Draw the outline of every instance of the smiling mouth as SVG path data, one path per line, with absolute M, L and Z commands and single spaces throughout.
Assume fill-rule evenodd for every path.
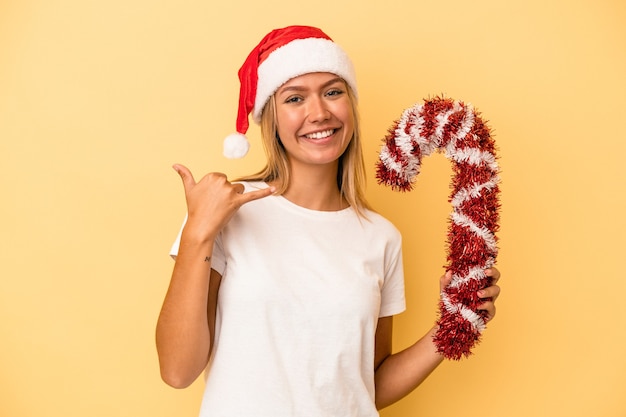
M 322 131 L 304 135 L 307 139 L 323 139 L 328 137 L 332 135 L 336 130 L 337 129 L 330 129 L 328 130 Z

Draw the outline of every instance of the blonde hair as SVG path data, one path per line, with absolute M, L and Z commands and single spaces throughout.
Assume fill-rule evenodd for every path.
M 350 87 L 346 88 L 352 108 L 354 120 L 354 132 L 349 144 L 344 153 L 340 156 L 337 177 L 337 186 L 342 196 L 356 212 L 361 217 L 365 217 L 364 209 L 372 210 L 365 197 L 366 173 L 362 150 L 360 127 L 356 100 Z M 286 151 L 277 136 L 276 107 L 275 99 L 273 94 L 264 107 L 261 117 L 261 132 L 263 144 L 267 159 L 267 165 L 257 173 L 238 179 L 245 181 L 253 181 L 276 182 L 276 194 L 281 195 L 287 190 L 290 180 L 290 171 Z

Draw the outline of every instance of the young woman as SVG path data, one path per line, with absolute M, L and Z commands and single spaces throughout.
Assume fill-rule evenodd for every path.
M 443 360 L 432 341 L 434 328 L 406 350 L 392 354 L 392 317 L 405 309 L 401 238 L 395 226 L 369 208 L 364 197 L 365 174 L 356 106 L 356 82 L 351 62 L 339 46 L 317 28 L 294 26 L 271 31 L 252 52 L 239 72 L 242 83 L 237 129 L 240 135 L 246 133 L 249 113 L 260 124 L 268 162 L 263 171 L 233 184 L 222 174 L 212 173 L 197 181 L 184 165 L 174 167 L 182 179 L 188 208 L 187 220 L 171 252 L 176 261 L 157 326 L 156 336 L 162 379 L 173 387 L 187 387 L 206 369 L 207 380 L 200 416 L 316 416 L 359 417 L 378 416 L 378 410 L 400 399 L 417 387 Z M 487 301 L 480 307 L 493 319 L 499 287 L 495 284 L 478 294 Z M 497 282 L 500 274 L 494 267 L 486 272 Z M 442 288 L 451 278 L 447 274 L 441 280 Z M 231 153 L 240 145 L 228 143 Z

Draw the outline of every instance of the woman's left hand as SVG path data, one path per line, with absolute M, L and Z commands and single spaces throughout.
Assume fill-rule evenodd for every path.
M 500 287 L 496 284 L 500 278 L 500 273 L 498 269 L 494 267 L 492 267 L 485 270 L 485 274 L 492 279 L 491 286 L 490 286 L 478 291 L 477 296 L 485 301 L 478 306 L 478 310 L 485 311 L 487 314 L 485 318 L 485 322 L 489 322 L 494 318 L 496 311 L 495 302 L 500 293 Z M 452 278 L 451 272 L 448 272 L 440 278 L 440 284 L 441 292 L 451 282 Z
M 500 287 L 496 284 L 500 278 L 500 272 L 494 267 L 485 270 L 486 275 L 492 279 L 491 286 L 478 291 L 477 295 L 481 298 L 485 300 L 482 304 L 478 306 L 478 310 L 482 310 L 488 312 L 485 318 L 485 322 L 489 322 L 494 318 L 496 311 L 495 302 L 500 293 Z

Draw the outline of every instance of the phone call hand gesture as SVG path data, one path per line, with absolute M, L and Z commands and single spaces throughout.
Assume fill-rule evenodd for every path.
M 227 180 L 226 174 L 218 173 L 210 173 L 206 175 L 197 182 L 188 168 L 179 164 L 172 166 L 180 176 L 183 183 L 188 212 L 186 228 L 198 233 L 197 237 L 204 239 L 214 239 L 238 209 L 244 204 L 271 195 L 274 191 L 273 187 L 244 193 L 244 185 L 239 183 L 233 184 Z

